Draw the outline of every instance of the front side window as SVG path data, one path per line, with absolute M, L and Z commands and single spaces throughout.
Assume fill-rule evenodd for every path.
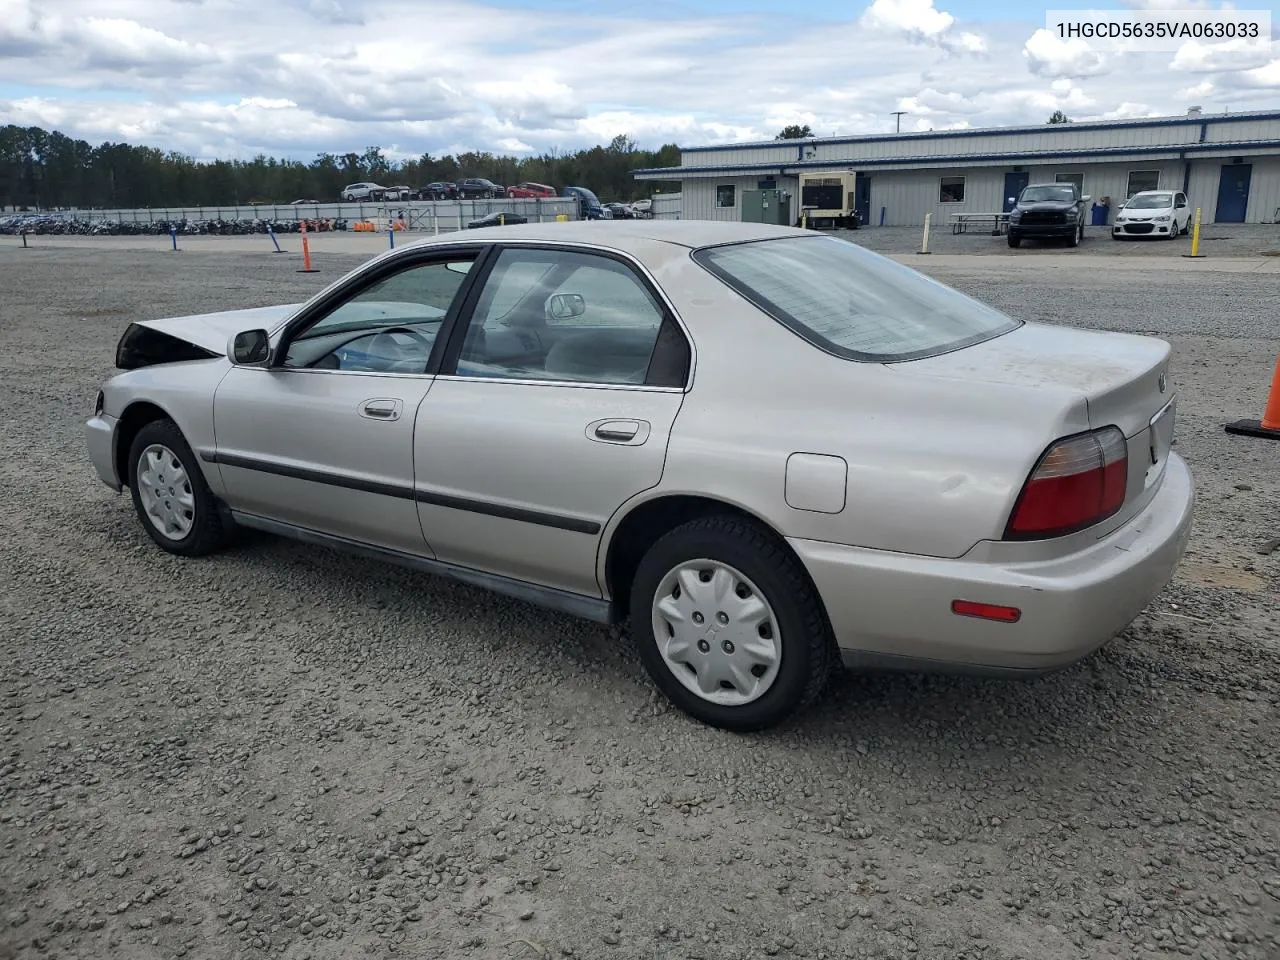
M 663 309 L 629 266 L 611 258 L 573 251 L 512 248 L 500 254 L 482 290 L 464 336 L 456 371 L 461 376 L 569 381 L 587 383 L 644 384 L 665 315 Z
M 828 236 L 767 240 L 705 248 L 694 252 L 694 259 L 754 304 L 806 340 L 827 352 L 846 359 L 882 362 L 913 359 L 943 353 L 992 338 L 1017 328 L 1021 322 L 907 267 L 846 240 Z
M 376 281 L 338 304 L 290 339 L 284 367 L 347 370 L 365 372 L 424 372 L 441 324 L 475 262 L 468 257 L 414 265 Z

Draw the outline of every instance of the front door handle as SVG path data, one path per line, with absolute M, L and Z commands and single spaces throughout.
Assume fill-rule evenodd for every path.
M 367 418 L 381 420 L 395 420 L 399 418 L 402 404 L 399 399 L 370 399 L 362 402 L 359 409 L 360 415 Z
M 646 440 L 650 430 L 650 424 L 644 420 L 622 419 L 609 419 L 591 422 L 587 427 L 587 436 L 591 439 L 604 442 L 629 445 L 638 445 Z

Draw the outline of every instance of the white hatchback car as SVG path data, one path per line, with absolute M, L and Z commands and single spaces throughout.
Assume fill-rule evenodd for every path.
M 1155 190 L 1139 192 L 1125 202 L 1116 215 L 1112 230 L 1112 239 L 1134 236 L 1159 236 L 1170 239 L 1189 232 L 1191 214 L 1186 194 L 1180 191 Z

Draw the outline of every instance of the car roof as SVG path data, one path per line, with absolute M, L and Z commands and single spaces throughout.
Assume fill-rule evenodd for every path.
M 628 252 L 658 241 L 693 249 L 711 245 L 788 237 L 823 236 L 813 231 L 789 227 L 730 221 L 666 220 L 578 220 L 565 222 L 533 223 L 500 227 L 490 234 L 468 235 L 465 240 L 477 242 L 495 242 L 506 240 L 588 243 Z M 458 239 L 453 233 L 426 238 L 405 244 L 403 248 L 447 244 Z

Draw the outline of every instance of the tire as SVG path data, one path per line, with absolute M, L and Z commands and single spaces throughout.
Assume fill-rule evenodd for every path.
M 178 555 L 192 557 L 213 553 L 225 546 L 230 539 L 231 531 L 224 522 L 194 454 L 177 426 L 172 420 L 162 419 L 147 423 L 134 438 L 129 451 L 128 481 L 135 510 L 143 527 L 157 545 L 166 551 Z M 148 509 L 148 501 L 162 514 L 174 518 L 172 531 L 166 534 Z M 175 464 L 180 471 L 178 484 L 167 486 L 175 477 L 171 473 L 162 489 L 159 482 L 167 480 L 162 470 L 174 468 Z M 190 499 L 189 510 L 183 511 L 179 503 L 184 492 Z M 172 500 L 152 493 L 157 489 L 171 494 Z
M 838 653 L 822 603 L 801 564 L 772 533 L 754 522 L 727 515 L 711 515 L 682 524 L 659 539 L 642 558 L 632 583 L 630 630 L 638 654 L 654 683 L 675 706 L 702 723 L 731 731 L 750 732 L 775 726 L 812 704 L 820 696 L 838 661 Z M 709 668 L 708 683 L 733 668 L 735 680 L 757 681 L 744 691 L 739 683 L 726 687 L 727 679 L 705 694 L 694 691 L 699 676 L 691 666 L 675 662 L 682 654 L 673 651 L 670 664 L 659 637 L 664 630 L 677 644 L 680 640 L 657 604 L 663 597 L 667 608 L 695 605 L 685 622 L 688 658 Z M 708 593 L 700 599 L 680 588 L 679 572 L 686 570 L 686 580 L 697 569 Z M 714 569 L 727 593 L 711 597 L 712 580 L 703 578 Z M 718 605 L 743 615 L 743 623 L 734 623 Z M 746 600 L 763 601 L 765 613 L 754 611 Z M 697 639 L 695 623 L 707 623 L 706 633 Z
M 1022 238 L 1021 235 L 1011 231 L 1007 235 L 1007 242 L 1009 247 L 1016 248 L 1020 246 Z
M 1080 242 L 1083 228 L 1078 226 L 1066 241 L 1067 246 L 1073 248 L 1078 246 Z

